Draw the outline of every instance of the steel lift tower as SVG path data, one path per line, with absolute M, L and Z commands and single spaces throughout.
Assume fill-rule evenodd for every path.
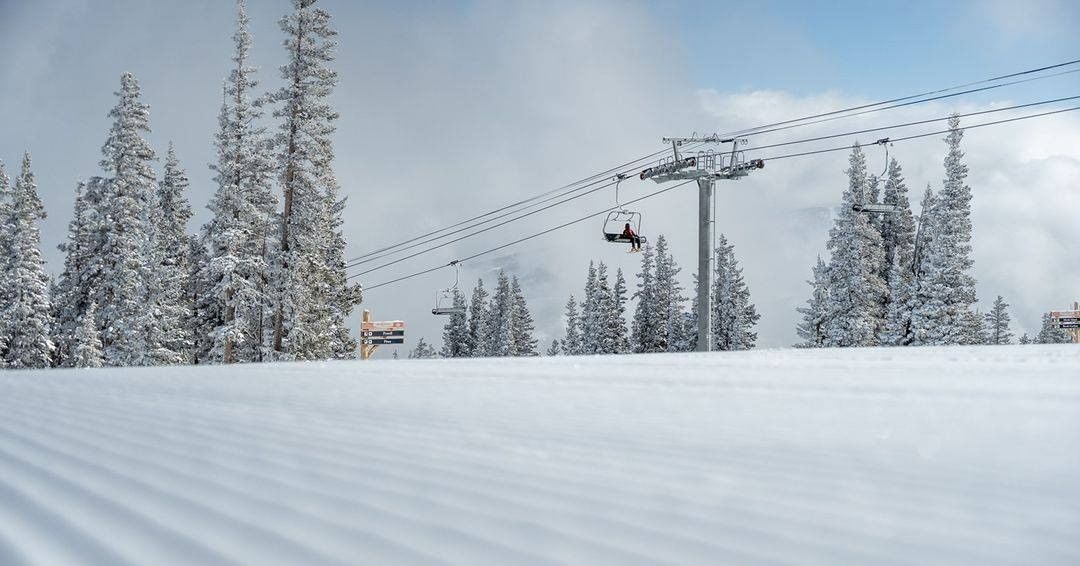
M 712 214 L 712 204 L 715 181 L 720 180 L 736 180 L 747 175 L 752 171 L 765 167 L 762 159 L 746 160 L 744 154 L 738 147 L 745 144 L 747 140 L 734 138 L 722 139 L 716 135 L 702 137 L 678 138 L 664 138 L 663 143 L 671 143 L 674 156 L 663 159 L 655 166 L 643 170 L 639 176 L 641 180 L 650 179 L 658 183 L 682 180 L 696 180 L 699 188 L 698 269 L 697 298 L 698 302 L 697 323 L 697 351 L 710 351 L 712 344 L 711 319 L 711 281 L 712 275 L 711 262 L 714 254 L 712 226 L 714 221 Z M 731 150 L 725 152 L 699 151 L 689 156 L 680 155 L 679 147 L 689 143 L 731 143 Z

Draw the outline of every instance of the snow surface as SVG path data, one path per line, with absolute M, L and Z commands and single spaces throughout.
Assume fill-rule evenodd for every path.
M 29 371 L 0 373 L 0 564 L 214 564 L 760 564 L 1080 564 L 1080 347 L 1040 346 L 834 350 L 489 360 L 412 360 L 175 368 Z

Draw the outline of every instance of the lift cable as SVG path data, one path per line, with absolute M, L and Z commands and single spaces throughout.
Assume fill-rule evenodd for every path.
M 724 135 L 728 137 L 755 135 L 775 131 L 779 127 L 821 118 L 908 101 L 914 99 L 943 94 L 951 91 L 1022 76 L 1074 65 L 1080 62 L 1080 58 L 1061 63 L 1007 74 L 945 88 L 906 96 L 878 102 L 791 119 L 755 127 L 744 129 Z M 975 89 L 952 95 L 953 96 L 997 88 L 1074 72 L 1076 70 L 1026 79 L 983 89 Z M 933 98 L 928 100 L 910 102 L 911 104 L 940 99 Z
M 606 184 L 588 190 L 533 211 L 528 212 L 498 223 L 418 251 L 370 268 L 352 275 L 349 277 L 360 276 L 386 268 L 399 263 L 447 246 L 460 241 L 495 229 L 550 209 L 615 185 L 617 181 L 611 181 Z M 612 210 L 619 208 L 617 204 Z M 346 268 L 355 267 L 347 265 Z
M 562 229 L 608 213 L 619 206 L 613 206 L 550 228 L 453 261 L 363 288 L 366 290 L 371 290 L 396 283 L 459 264 Z M 980 128 L 1080 110 L 1080 106 L 1066 108 L 1012 118 L 976 124 L 964 127 L 964 131 Z M 852 146 L 846 145 L 818 150 L 774 156 L 765 158 L 768 161 L 820 154 L 831 152 L 850 150 Z M 622 204 L 633 204 L 665 193 L 693 182 L 689 180 L 653 192 Z M 949 129 L 889 139 L 893 143 L 949 133 Z M 364 274 L 358 273 L 346 277 L 351 280 Z
M 540 208 L 527 212 L 515 211 L 454 232 L 445 236 L 417 242 L 398 251 L 404 251 L 422 246 L 426 244 L 475 227 L 516 214 L 513 218 L 492 225 L 457 237 L 356 273 L 355 276 L 360 276 L 389 267 L 463 240 L 501 227 L 597 192 L 617 184 L 616 180 L 610 180 L 606 183 Z M 896 129 L 946 120 L 947 116 L 926 120 L 916 121 L 875 128 L 866 129 L 768 145 L 749 149 L 751 151 L 857 135 L 871 132 Z M 1079 95 L 1001 108 L 956 115 L 961 118 L 1023 108 L 1063 101 L 1080 99 Z M 370 259 L 346 264 L 346 270 L 386 256 L 382 255 Z M 766 161 L 788 157 L 789 156 L 767 157 Z M 559 197 L 554 197 L 541 202 L 548 202 Z M 811 152 L 805 152 L 797 155 L 814 154 Z
M 551 195 L 559 197 L 556 193 L 568 194 L 606 179 L 620 170 L 648 160 L 656 158 L 670 151 L 670 148 L 665 148 L 576 181 L 562 186 L 503 206 L 427 233 L 364 253 L 348 260 L 348 262 L 354 262 L 378 254 L 392 250 L 415 241 L 433 236 L 490 216 L 524 205 Z M 466 226 L 462 230 L 470 228 Z
M 886 100 L 768 124 L 725 134 L 726 137 L 757 135 L 797 127 L 820 123 L 827 120 L 807 121 L 827 117 L 831 120 L 937 100 L 946 96 L 917 100 L 912 99 L 944 93 L 961 88 L 1027 75 L 1080 63 L 1080 59 L 1017 72 L 918 94 Z M 364 253 L 347 261 L 353 262 L 379 254 L 385 257 L 399 247 L 461 227 L 465 230 L 471 228 L 464 225 L 535 201 L 568 189 L 567 194 L 583 183 L 589 183 L 613 173 L 618 170 L 642 161 L 654 158 L 667 152 L 666 148 L 566 185 L 518 201 L 436 230 Z M 1027 78 L 1022 80 L 951 94 L 948 97 L 988 90 L 1080 71 L 1080 68 L 1059 73 Z M 883 108 L 877 107 L 905 101 L 909 102 Z M 867 109 L 874 109 L 854 114 L 847 113 Z M 451 235 L 445 233 L 441 237 Z
M 564 190 L 568 185 L 556 191 L 550 191 L 537 197 L 557 193 L 522 207 L 470 224 L 471 221 L 495 214 L 496 211 L 477 216 L 471 219 L 397 244 L 383 253 L 373 252 L 349 260 L 346 265 L 347 269 L 352 268 L 409 250 L 507 217 L 580 191 L 593 187 L 599 183 L 607 182 L 605 184 L 556 203 L 516 217 L 515 220 L 532 215 L 598 191 L 616 184 L 618 179 L 639 171 L 634 168 L 592 181 L 580 186 Z M 623 164 L 620 168 L 648 159 L 653 156 L 643 158 Z M 691 149 L 703 144 L 692 144 L 686 148 Z M 514 208 L 514 206 L 503 207 L 500 211 Z M 603 172 L 607 174 L 614 173 L 616 169 Z M 655 156 L 671 150 L 663 150 Z M 438 235 L 434 234 L 443 231 L 448 232 Z M 492 228 L 506 224 L 502 223 Z
M 538 237 L 606 214 L 618 208 L 616 205 L 578 218 L 553 227 L 500 245 L 447 263 L 374 285 L 364 287 L 365 291 L 388 285 L 472 260 L 482 256 Z M 659 190 L 623 203 L 624 205 L 633 204 L 676 189 L 693 182 L 691 179 Z M 349 280 L 362 274 L 355 274 L 347 277 Z
M 865 129 L 850 132 L 820 136 L 747 148 L 747 151 L 754 151 L 831 139 L 873 132 L 926 124 L 947 120 L 953 116 L 944 116 L 935 118 L 892 125 Z M 1060 102 L 1080 99 L 1080 95 L 1072 96 L 1028 103 L 1017 105 L 955 115 L 956 117 L 963 118 L 1020 109 L 1049 104 Z
M 1020 121 L 1030 119 L 1080 110 L 1080 105 L 1066 108 L 1034 114 L 982 123 L 962 127 L 961 130 L 965 131 L 978 128 Z M 765 162 L 798 157 L 852 149 L 851 144 L 837 147 L 767 157 L 763 158 Z M 949 129 L 888 139 L 889 143 L 893 143 L 949 133 Z

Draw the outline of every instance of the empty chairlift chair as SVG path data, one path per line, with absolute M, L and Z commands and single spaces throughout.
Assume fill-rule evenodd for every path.
M 434 315 L 441 316 L 464 315 L 466 314 L 467 305 L 463 306 L 455 306 L 455 300 L 460 291 L 458 287 L 459 281 L 459 274 L 457 261 L 453 262 L 455 269 L 455 282 L 453 286 L 449 288 L 440 290 L 436 292 L 435 301 L 435 305 L 431 312 Z

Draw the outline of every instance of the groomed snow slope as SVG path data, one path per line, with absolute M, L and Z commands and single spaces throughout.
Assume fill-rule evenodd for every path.
M 513 360 L 383 361 L 192 368 L 10 372 L 0 374 L 0 564 L 212 564 L 711 564 L 1080 564 L 1080 348 L 1073 346 L 796 351 Z

